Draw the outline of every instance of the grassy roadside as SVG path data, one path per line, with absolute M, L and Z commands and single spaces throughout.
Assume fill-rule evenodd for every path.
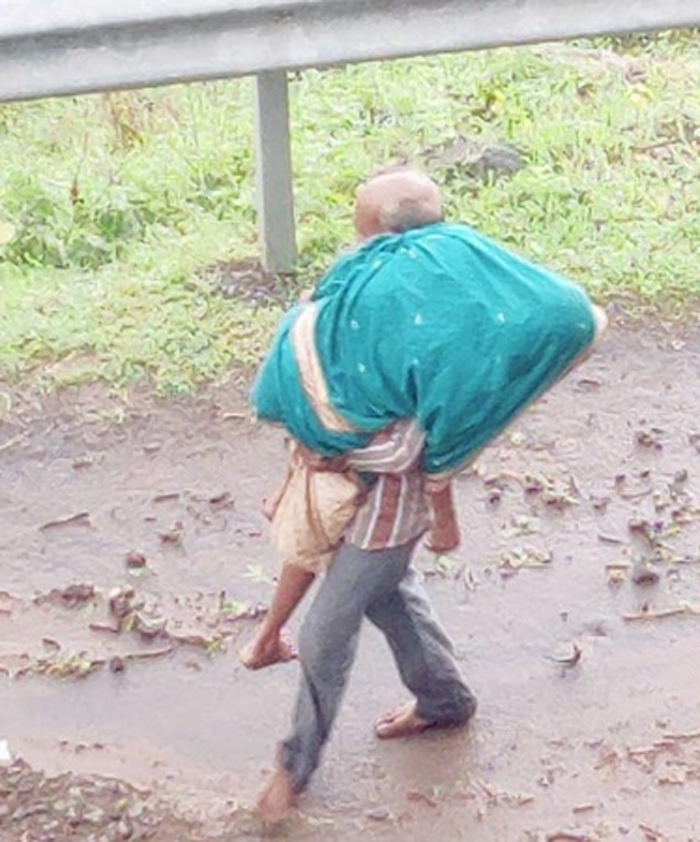
M 700 241 L 700 35 L 687 33 L 621 42 L 557 44 L 306 72 L 293 83 L 294 154 L 301 257 L 299 281 L 310 281 L 351 238 L 350 209 L 354 187 L 365 174 L 388 161 L 406 158 L 427 166 L 444 187 L 450 214 L 580 281 L 601 301 L 629 295 L 651 306 L 696 299 L 700 294 L 697 252 Z M 206 266 L 256 257 L 250 81 L 238 81 L 0 107 L 0 381 L 32 383 L 46 388 L 98 379 L 119 386 L 149 379 L 160 392 L 185 392 L 200 382 L 223 379 L 232 367 L 258 360 L 280 315 L 278 305 L 256 306 L 213 293 Z M 483 150 L 519 150 L 523 167 L 513 173 L 491 169 Z

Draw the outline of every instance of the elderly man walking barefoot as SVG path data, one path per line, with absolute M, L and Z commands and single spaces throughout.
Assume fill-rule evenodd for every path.
M 455 664 L 452 646 L 436 619 L 410 562 L 417 543 L 428 530 L 430 544 L 452 548 L 459 542 L 449 480 L 528 405 L 592 350 L 606 319 L 577 286 L 510 253 L 465 226 L 443 223 L 439 190 L 429 178 L 408 169 L 373 177 L 358 192 L 355 218 L 361 245 L 337 264 L 320 283 L 309 306 L 293 313 L 281 328 L 256 383 L 254 398 L 260 419 L 281 423 L 305 447 L 330 460 L 360 450 L 380 431 L 403 419 L 417 423 L 413 455 L 398 472 L 378 473 L 325 574 L 304 621 L 299 638 L 300 683 L 290 734 L 280 745 L 276 767 L 257 803 L 264 820 L 279 821 L 307 786 L 331 732 L 355 656 L 362 621 L 366 618 L 385 634 L 402 680 L 414 698 L 376 723 L 378 738 L 408 737 L 428 728 L 462 726 L 475 714 L 476 701 Z M 292 581 L 275 629 L 268 630 L 273 638 L 310 583 Z

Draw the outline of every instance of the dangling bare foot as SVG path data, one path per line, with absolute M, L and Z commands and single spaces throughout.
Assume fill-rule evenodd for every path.
M 296 794 L 293 788 L 291 778 L 285 769 L 278 768 L 270 777 L 259 797 L 256 804 L 256 809 L 260 818 L 266 823 L 273 824 L 282 820 L 292 808 L 296 800 Z
M 284 634 L 271 635 L 258 634 L 254 639 L 240 649 L 239 656 L 241 662 L 247 669 L 257 670 L 281 663 L 285 663 L 297 659 L 298 654 L 288 635 Z
M 430 727 L 430 723 L 418 716 L 415 709 L 415 702 L 408 702 L 380 718 L 375 727 L 376 736 L 382 739 L 389 739 L 410 736 L 418 734 Z
M 268 497 L 263 500 L 262 509 L 263 515 L 268 521 L 272 522 L 276 511 L 282 498 L 284 490 L 284 485 L 274 492 Z

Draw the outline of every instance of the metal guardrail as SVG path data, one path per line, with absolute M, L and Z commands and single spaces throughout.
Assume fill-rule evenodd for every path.
M 285 71 L 307 67 L 595 35 L 700 26 L 700 0 L 256 0 L 82 0 L 0 0 L 0 100 L 17 100 L 93 91 L 256 74 L 258 78 L 258 140 L 262 230 L 267 263 L 272 270 L 288 269 L 295 259 Z
M 269 71 L 606 33 L 700 24 L 700 0 L 256 0 L 82 0 L 0 0 L 0 99 L 15 99 L 248 74 Z

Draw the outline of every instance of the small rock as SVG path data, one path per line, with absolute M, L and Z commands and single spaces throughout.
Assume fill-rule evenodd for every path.
M 131 588 L 116 588 L 110 592 L 108 600 L 109 608 L 112 615 L 120 622 L 130 615 L 134 609 L 133 601 L 135 597 L 135 591 Z
M 91 455 L 86 455 L 77 458 L 72 462 L 72 467 L 77 470 L 85 469 L 91 467 L 93 463 L 93 459 Z
M 147 562 L 146 558 L 142 553 L 134 551 L 127 556 L 125 562 L 128 570 L 141 570 L 147 567 Z
M 183 525 L 178 521 L 172 529 L 159 533 L 159 537 L 161 544 L 181 548 L 183 543 Z
M 158 637 L 165 632 L 167 619 L 163 617 L 148 615 L 137 611 L 134 615 L 134 629 L 144 638 L 148 640 Z
M 643 563 L 639 563 L 634 566 L 631 576 L 631 579 L 634 584 L 640 586 L 649 586 L 656 585 L 659 581 L 660 577 L 657 571 Z
M 382 807 L 378 807 L 368 811 L 366 815 L 369 820 L 381 822 L 389 820 L 391 817 L 390 811 L 386 808 Z
M 611 569 L 608 571 L 607 578 L 608 585 L 615 588 L 619 587 L 625 582 L 626 576 L 624 569 Z
M 130 839 L 133 835 L 134 832 L 132 824 L 127 819 L 123 819 L 118 822 L 117 828 L 118 838 L 126 840 Z
M 655 450 L 661 450 L 663 447 L 663 442 L 664 430 L 660 428 L 652 427 L 651 428 L 638 430 L 635 434 L 635 441 L 638 446 L 647 448 L 651 448 Z
M 687 469 L 681 469 L 674 474 L 673 483 L 676 485 L 680 485 L 686 483 L 689 475 Z
M 112 673 L 120 673 L 124 671 L 126 665 L 124 659 L 118 656 L 115 656 L 110 659 L 109 664 L 109 668 Z
M 104 825 L 107 819 L 107 815 L 106 811 L 99 807 L 95 806 L 88 806 L 84 811 L 82 817 L 85 822 L 94 825 Z
M 138 801 L 129 808 L 128 812 L 129 818 L 136 820 L 140 819 L 143 815 L 145 811 L 145 806 L 143 802 Z
M 41 801 L 34 804 L 18 808 L 13 814 L 11 819 L 15 822 L 20 822 L 33 816 L 45 814 L 49 812 L 49 808 L 46 803 Z
M 95 598 L 96 594 L 94 586 L 88 584 L 82 583 L 69 586 L 61 591 L 52 591 L 49 596 L 51 600 L 61 604 L 63 607 L 71 609 L 80 607 Z

